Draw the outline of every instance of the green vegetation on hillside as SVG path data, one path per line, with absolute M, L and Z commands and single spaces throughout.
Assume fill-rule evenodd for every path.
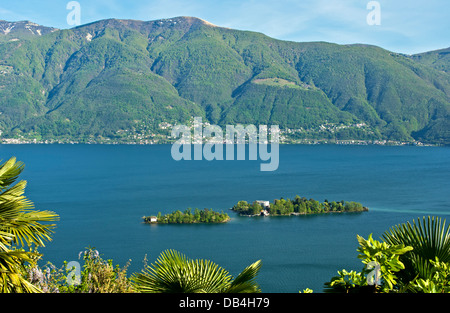
M 339 271 L 337 276 L 333 277 L 330 281 L 325 283 L 325 292 L 342 293 L 450 293 L 450 227 L 446 225 L 446 221 L 438 217 L 432 217 L 428 216 L 416 221 L 403 223 L 386 230 L 380 240 L 374 240 L 370 234 L 367 240 L 358 235 L 359 246 L 357 250 L 359 253 L 358 258 L 363 262 L 363 268 L 360 272 L 343 270 Z
M 276 40 L 259 33 L 217 27 L 196 18 L 179 17 L 155 21 L 104 20 L 66 30 L 49 29 L 40 36 L 20 35 L 0 35 L 0 128 L 2 138 L 39 141 L 52 140 L 63 142 L 133 142 L 154 143 L 167 142 L 167 130 L 161 128 L 160 123 L 185 124 L 194 116 L 203 117 L 211 123 L 221 125 L 232 124 L 279 125 L 281 129 L 304 129 L 301 139 L 366 140 L 386 140 L 408 142 L 419 141 L 436 144 L 450 144 L 450 79 L 447 50 L 408 56 L 365 45 L 340 45 L 320 42 L 300 43 Z M 365 124 L 364 128 L 343 131 L 336 136 L 314 130 L 326 124 L 344 125 Z

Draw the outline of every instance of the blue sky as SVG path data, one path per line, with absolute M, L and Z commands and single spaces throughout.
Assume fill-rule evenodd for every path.
M 193 16 L 201 18 L 219 26 L 260 32 L 278 39 L 296 41 L 324 41 L 342 44 L 360 43 L 376 45 L 395 52 L 410 54 L 450 47 L 450 0 L 379 0 L 381 17 L 381 25 L 368 25 L 366 19 L 371 10 L 366 7 L 370 0 L 201 0 L 131 0 L 127 1 L 111 0 L 79 0 L 81 11 L 81 23 L 86 24 L 97 20 L 109 18 L 151 20 L 181 16 Z M 28 20 L 47 26 L 62 28 L 72 28 L 66 23 L 68 11 L 66 7 L 68 0 L 33 1 L 29 0 L 0 0 L 0 19 L 9 21 Z

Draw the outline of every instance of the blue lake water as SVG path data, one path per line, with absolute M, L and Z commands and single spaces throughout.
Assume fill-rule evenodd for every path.
M 362 264 L 357 258 L 357 234 L 366 237 L 371 233 L 376 239 L 392 226 L 429 215 L 434 215 L 448 218 L 450 214 L 450 148 L 440 147 L 330 146 L 281 145 L 278 171 L 260 172 L 260 161 L 173 161 L 169 145 L 142 146 L 130 145 L 0 145 L 0 158 L 4 161 L 13 156 L 27 165 L 21 178 L 28 181 L 26 194 L 39 210 L 52 210 L 61 215 L 52 241 L 40 250 L 44 255 L 44 261 L 50 261 L 59 267 L 63 261 L 78 261 L 78 253 L 89 246 L 95 247 L 107 259 L 113 259 L 115 264 L 125 265 L 131 258 L 130 273 L 141 271 L 145 255 L 152 263 L 164 249 L 175 249 L 192 258 L 210 259 L 236 275 L 252 262 L 261 259 L 263 264 L 258 280 L 263 292 L 295 293 L 306 288 L 321 292 L 324 284 L 341 269 L 361 270 Z M 271 200 L 282 197 L 291 199 L 297 195 L 322 201 L 357 201 L 370 208 L 369 212 L 353 214 L 334 214 L 310 216 L 254 218 L 240 217 L 228 211 L 238 200 Z M 170 212 L 179 209 L 183 211 L 188 207 L 224 210 L 233 218 L 229 223 L 218 225 L 144 225 L 141 216 Z

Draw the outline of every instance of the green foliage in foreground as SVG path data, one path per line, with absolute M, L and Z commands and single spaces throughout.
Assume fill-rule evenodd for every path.
M 433 266 L 432 270 L 426 279 L 422 278 L 418 278 L 411 283 L 410 290 L 415 292 L 430 293 L 450 293 L 450 264 L 441 261 L 436 257 L 435 261 L 429 260 L 430 264 Z
M 408 223 L 399 225 L 384 233 L 384 241 L 373 240 L 371 234 L 367 240 L 358 236 L 360 246 L 357 250 L 360 258 L 365 266 L 361 272 L 342 270 L 330 281 L 325 283 L 325 292 L 342 292 L 346 293 L 365 292 L 400 293 L 450 293 L 450 246 L 449 227 L 445 227 L 445 221 L 435 217 L 424 218 L 412 224 Z
M 255 279 L 261 267 L 261 261 L 257 261 L 246 268 L 236 277 L 234 278 L 223 268 L 208 260 L 195 260 L 189 259 L 184 255 L 172 250 L 167 250 L 161 254 L 156 263 L 146 267 L 141 273 L 135 274 L 132 276 L 133 285 L 137 291 L 147 293 L 256 293 L 261 291 Z
M 259 293 L 260 289 L 256 281 L 256 277 L 261 267 L 261 261 L 257 261 L 243 270 L 235 279 L 223 268 L 208 260 L 190 260 L 177 251 L 169 250 L 162 252 L 155 264 L 148 265 L 146 258 L 144 269 L 139 273 L 133 273 L 130 278 L 127 273 L 129 262 L 123 268 L 113 264 L 113 260 L 103 260 L 98 251 L 90 247 L 86 251 L 80 253 L 83 257 L 84 262 L 83 269 L 76 273 L 76 267 L 70 267 L 66 261 L 62 268 L 56 268 L 53 264 L 49 263 L 42 268 L 35 264 L 28 266 L 25 277 L 29 283 L 35 287 L 35 291 L 41 291 L 47 293 L 181 293 Z
M 390 244 L 397 244 L 402 243 L 410 246 L 414 249 L 409 253 L 401 257 L 402 262 L 405 264 L 406 268 L 401 274 L 401 278 L 404 283 L 414 280 L 416 278 L 427 279 L 433 276 L 435 268 L 435 264 L 436 258 L 445 263 L 450 264 L 450 226 L 445 226 L 445 221 L 440 218 L 434 217 L 428 217 L 421 220 L 413 221 L 413 223 L 405 223 L 394 227 L 384 233 L 383 238 Z
M 71 266 L 65 262 L 63 268 L 58 268 L 49 262 L 42 268 L 36 265 L 27 267 L 27 277 L 29 281 L 43 292 L 48 293 L 128 293 L 135 292 L 127 275 L 128 262 L 122 269 L 117 265 L 114 266 L 112 260 L 105 260 L 100 256 L 98 251 L 92 248 L 88 248 L 85 252 L 80 252 L 83 256 L 84 263 L 83 270 L 77 273 L 76 268 Z
M 36 247 L 40 247 L 44 246 L 44 241 L 51 240 L 50 234 L 55 225 L 45 223 L 57 220 L 58 216 L 53 212 L 49 211 L 35 211 L 33 205 L 24 195 L 24 191 L 26 186 L 26 181 L 20 181 L 14 185 L 24 168 L 24 163 L 17 162 L 15 158 L 11 159 L 0 165 L 0 292 L 4 293 L 15 292 L 37 292 L 41 291 L 24 278 L 25 268 L 25 263 L 34 264 L 41 255 L 36 251 Z M 29 249 L 29 251 L 24 250 L 26 245 Z
M 399 256 L 413 249 L 408 246 L 406 247 L 402 244 L 393 246 L 386 243 L 374 240 L 371 235 L 367 240 L 359 236 L 357 237 L 360 247 L 356 250 L 360 253 L 358 256 L 362 261 L 364 267 L 361 272 L 349 271 L 343 270 L 338 272 L 338 276 L 332 278 L 330 282 L 325 283 L 325 292 L 361 292 L 364 290 L 369 290 L 373 292 L 388 292 L 392 290 L 397 283 L 397 278 L 396 273 L 405 268 L 403 263 L 399 260 Z

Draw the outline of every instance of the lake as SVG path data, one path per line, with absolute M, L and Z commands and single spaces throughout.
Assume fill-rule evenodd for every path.
M 235 275 L 256 260 L 262 260 L 262 268 L 257 280 L 263 292 L 295 293 L 306 288 L 322 293 L 323 284 L 343 268 L 360 271 L 363 265 L 357 258 L 357 234 L 366 238 L 370 233 L 377 239 L 392 226 L 429 215 L 450 217 L 450 147 L 299 145 L 280 145 L 279 166 L 275 172 L 260 172 L 261 161 L 173 161 L 169 145 L 0 145 L 0 159 L 5 161 L 14 155 L 27 166 L 20 178 L 28 181 L 26 194 L 38 210 L 54 210 L 60 217 L 52 241 L 38 251 L 44 254 L 44 261 L 50 261 L 60 268 L 65 261 L 79 261 L 78 254 L 88 246 L 95 247 L 103 257 L 123 266 L 130 259 L 129 273 L 141 271 L 145 255 L 153 263 L 163 250 L 174 249 L 192 258 L 210 259 Z M 370 212 L 286 217 L 241 217 L 228 210 L 239 201 L 270 200 L 295 197 L 296 195 L 321 201 L 357 201 L 368 207 Z M 183 211 L 187 208 L 210 208 L 227 212 L 233 218 L 229 223 L 217 225 L 147 225 L 142 223 L 142 216 L 171 212 L 177 209 Z

